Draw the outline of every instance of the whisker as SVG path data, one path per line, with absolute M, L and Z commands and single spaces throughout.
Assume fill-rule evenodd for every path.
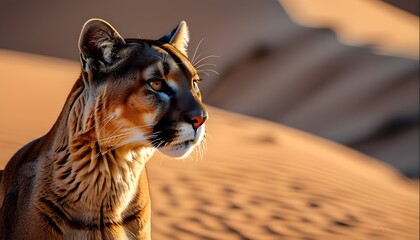
M 99 142 L 101 142 L 109 140 L 117 139 L 117 138 L 126 136 L 131 134 L 135 134 L 134 133 L 130 131 L 135 130 L 143 130 L 148 128 L 149 127 L 153 126 L 152 124 L 149 124 L 145 125 L 137 126 L 124 130 L 125 131 L 119 134 L 115 135 L 114 134 L 119 131 L 120 131 L 123 126 L 121 126 L 115 130 L 114 131 L 111 135 L 110 133 L 111 136 L 96 140 Z
M 203 154 L 201 146 L 201 144 L 200 144 L 198 145 L 197 145 L 199 156 L 199 157 L 200 162 L 203 158 Z
M 202 67 L 207 66 L 212 66 L 216 67 L 218 65 L 209 63 L 205 63 L 203 64 L 199 65 L 201 66 L 195 67 L 197 71 L 198 70 Z
M 111 136 L 115 134 L 116 133 L 121 130 L 122 126 L 120 126 L 114 130 L 111 134 Z M 104 129 L 100 130 L 99 129 L 98 133 L 95 134 L 98 136 L 98 140 L 101 136 L 101 131 Z
M 98 135 L 96 136 L 100 136 L 102 132 L 105 128 L 105 126 L 111 122 L 116 116 L 116 114 L 112 114 L 114 115 L 110 115 L 109 118 L 105 124 L 100 128 L 96 134 Z M 105 117 L 104 121 L 106 119 Z
M 201 142 L 203 153 L 203 157 L 202 161 L 204 159 L 204 155 L 206 155 L 207 151 L 206 147 L 206 143 L 205 140 Z
M 91 160 L 95 159 L 101 155 L 103 156 L 110 152 L 122 147 L 129 144 L 140 141 L 149 140 L 148 138 L 141 138 L 136 137 L 129 139 L 123 142 L 119 143 L 112 147 L 108 149 L 104 152 L 100 151 L 99 153 L 95 154 L 93 159 Z
M 202 157 L 202 153 L 201 144 L 197 145 L 199 156 L 200 157 L 196 160 L 201 160 L 203 156 Z
M 196 71 L 199 73 L 203 73 L 207 75 L 208 76 L 210 76 L 210 74 L 206 72 L 202 71 Z
M 130 132 L 126 132 L 116 135 L 112 135 L 112 136 L 101 139 L 98 139 L 97 142 L 103 142 L 117 139 L 123 137 L 133 134 Z
M 195 50 L 191 61 L 194 66 L 195 64 L 194 63 L 196 54 L 201 44 L 205 38 L 203 37 L 198 44 Z
M 211 55 L 204 57 L 196 62 L 195 61 L 194 66 L 205 60 L 209 58 L 219 58 L 219 56 L 215 55 Z
M 206 154 L 207 154 L 207 146 L 206 142 L 207 144 L 205 137 L 202 142 L 201 143 L 201 144 L 203 148 L 203 153 Z
M 159 148 L 163 145 L 164 142 L 160 139 L 154 139 L 156 140 L 152 140 L 151 142 L 154 147 L 158 149 Z
M 104 152 L 100 151 L 99 153 L 95 154 L 93 159 L 95 159 L 101 155 L 103 156 L 104 155 L 119 148 L 132 143 L 147 140 L 151 140 L 149 139 L 155 136 L 155 134 L 152 134 L 152 135 L 148 137 L 140 136 L 136 136 L 127 140 L 123 141 L 125 139 L 121 138 L 120 137 L 121 141 L 116 144 L 112 147 L 108 149 Z M 133 133 L 127 132 L 126 131 L 127 135 L 129 135 Z M 136 128 L 132 128 L 129 130 L 133 129 L 137 129 L 139 127 L 134 127 Z M 123 134 L 125 134 L 124 132 Z
M 212 135 L 208 132 L 206 130 L 206 134 L 205 137 L 207 137 L 207 135 L 212 143 L 213 141 Z
M 196 62 L 202 55 L 202 53 L 198 54 L 198 55 L 196 59 Z M 192 62 L 193 66 L 195 66 L 195 64 L 196 63 Z
M 108 118 L 111 118 L 116 116 L 117 115 L 113 116 L 112 114 L 108 116 L 101 121 L 97 123 L 95 121 L 93 125 L 93 126 L 89 128 L 86 130 L 83 131 L 88 132 L 95 128 L 97 125 L 102 123 L 103 122 L 108 120 Z
M 214 73 L 218 75 L 219 76 L 221 75 L 216 71 L 212 69 L 204 69 L 201 71 L 209 71 Z

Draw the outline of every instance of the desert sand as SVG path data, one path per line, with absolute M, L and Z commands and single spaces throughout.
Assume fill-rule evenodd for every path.
M 210 116 L 205 148 L 184 160 L 173 160 L 157 154 L 148 163 L 153 208 L 152 231 L 153 239 L 319 239 L 383 239 L 404 240 L 419 239 L 419 192 L 418 183 L 404 178 L 393 169 L 371 158 L 337 144 L 285 126 L 220 110 L 209 106 Z M 79 73 L 78 63 L 70 61 L 9 51 L 0 50 L 0 169 L 4 167 L 12 154 L 30 140 L 45 134 L 53 124 L 72 85 Z

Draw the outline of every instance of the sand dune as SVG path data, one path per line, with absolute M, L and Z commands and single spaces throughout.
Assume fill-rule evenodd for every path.
M 181 161 L 176 161 L 157 154 L 148 164 L 153 210 L 153 239 L 374 239 L 418 239 L 419 229 L 419 198 L 418 183 L 405 179 L 392 169 L 359 153 L 339 145 L 290 128 L 269 122 L 231 113 L 210 107 L 206 153 L 195 152 L 191 158 Z M 78 74 L 78 63 L 1 50 L 0 55 L 0 107 L 1 111 L 0 138 L 0 167 L 4 167 L 11 154 L 29 140 L 45 133 L 54 121 L 74 80 Z

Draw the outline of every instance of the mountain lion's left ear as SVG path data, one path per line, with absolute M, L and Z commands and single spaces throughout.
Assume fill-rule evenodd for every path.
M 158 40 L 164 42 L 171 44 L 186 56 L 187 56 L 187 48 L 189 41 L 189 31 L 187 25 L 185 21 L 183 21 L 179 23 L 179 24 L 176 28 L 169 33 L 163 37 Z
M 81 54 L 81 58 L 83 65 L 85 65 L 84 61 L 91 59 L 102 62 L 108 64 L 112 64 L 114 60 L 114 56 L 118 50 L 121 46 L 125 45 L 125 41 L 119 34 L 110 24 L 103 20 L 94 18 L 86 22 L 81 32 L 79 39 L 79 49 Z

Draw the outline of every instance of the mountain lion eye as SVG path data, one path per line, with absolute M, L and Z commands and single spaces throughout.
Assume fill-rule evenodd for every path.
M 162 91 L 164 84 L 162 79 L 151 79 L 153 80 L 148 80 L 147 82 L 152 89 L 156 91 Z

